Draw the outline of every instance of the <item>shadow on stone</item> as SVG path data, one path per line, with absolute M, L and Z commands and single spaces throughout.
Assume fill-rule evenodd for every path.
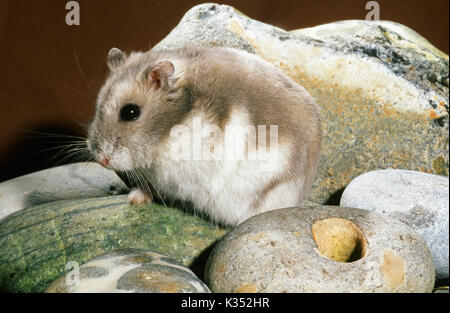
M 345 189 L 345 187 L 342 188 L 336 191 L 332 194 L 330 196 L 325 203 L 327 205 L 339 205 L 340 203 L 341 198 L 343 193 Z
M 206 283 L 205 280 L 205 267 L 209 256 L 216 245 L 220 240 L 217 240 L 208 247 L 202 251 L 202 253 L 195 259 L 190 267 L 190 268 L 195 274 L 199 279 Z

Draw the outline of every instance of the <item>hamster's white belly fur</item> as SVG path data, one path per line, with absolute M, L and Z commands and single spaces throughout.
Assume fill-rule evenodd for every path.
M 266 160 L 249 160 L 242 156 L 242 158 L 214 160 L 174 160 L 170 154 L 168 145 L 165 150 L 167 155 L 157 157 L 161 161 L 156 164 L 152 173 L 152 183 L 161 193 L 179 200 L 190 201 L 196 209 L 209 215 L 213 220 L 227 224 L 237 224 L 254 215 L 269 210 L 298 205 L 300 201 L 300 196 L 303 186 L 303 180 L 290 181 L 277 185 L 261 197 L 263 190 L 277 177 L 288 171 L 288 160 L 290 153 L 295 153 L 279 143 L 275 151 L 270 150 Z M 244 111 L 235 112 L 231 115 L 230 124 L 239 124 L 244 125 L 249 122 Z M 247 138 L 245 133 L 240 132 L 241 138 L 233 138 L 245 142 Z M 226 129 L 223 138 L 237 135 L 228 133 Z M 240 153 L 246 155 L 246 149 L 244 144 Z
M 164 167 L 160 168 L 152 183 L 161 193 L 183 201 L 190 201 L 196 209 L 206 213 L 216 221 L 228 224 L 237 224 L 253 215 L 268 210 L 299 205 L 299 194 L 302 188 L 302 181 L 285 183 L 271 190 L 262 203 L 258 203 L 260 192 L 273 179 L 272 175 L 263 176 L 257 173 L 262 170 L 263 165 L 258 162 L 246 161 L 228 161 L 234 163 L 225 165 L 221 162 L 215 161 L 183 161 L 176 164 L 169 162 L 165 163 Z M 198 162 L 196 166 L 181 164 L 185 162 Z M 231 166 L 235 169 L 230 170 Z

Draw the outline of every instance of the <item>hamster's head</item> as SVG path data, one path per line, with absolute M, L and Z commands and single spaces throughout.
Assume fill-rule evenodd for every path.
M 156 150 L 160 148 L 165 136 L 169 136 L 171 128 L 180 122 L 190 109 L 189 104 L 184 101 L 186 91 L 182 84 L 182 69 L 176 69 L 173 62 L 153 53 L 133 53 L 127 56 L 118 49 L 113 47 L 108 55 L 109 76 L 100 91 L 96 103 L 96 111 L 95 116 L 89 128 L 87 146 L 91 153 L 99 163 L 108 168 L 118 171 L 129 171 L 138 168 L 145 168 L 150 166 Z

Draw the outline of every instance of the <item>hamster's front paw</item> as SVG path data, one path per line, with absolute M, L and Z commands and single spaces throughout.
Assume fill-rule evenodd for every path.
M 150 191 L 145 191 L 141 189 L 137 188 L 133 188 L 128 195 L 128 202 L 129 202 L 136 205 L 146 203 L 150 204 L 153 201 L 152 196 Z

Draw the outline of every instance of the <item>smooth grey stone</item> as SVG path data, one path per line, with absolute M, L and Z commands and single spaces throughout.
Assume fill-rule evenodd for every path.
M 22 176 L 0 183 L 0 220 L 13 213 L 23 209 L 44 203 L 60 200 L 88 198 L 122 194 L 128 192 L 128 188 L 114 171 L 106 169 L 97 163 L 89 162 L 81 162 L 47 169 Z
M 341 206 L 346 206 L 364 209 L 387 215 L 403 222 L 410 226 L 425 239 L 431 250 L 435 265 L 437 279 L 448 279 L 449 275 L 449 178 L 415 171 L 387 169 L 369 172 L 354 179 L 345 189 L 340 202 Z

